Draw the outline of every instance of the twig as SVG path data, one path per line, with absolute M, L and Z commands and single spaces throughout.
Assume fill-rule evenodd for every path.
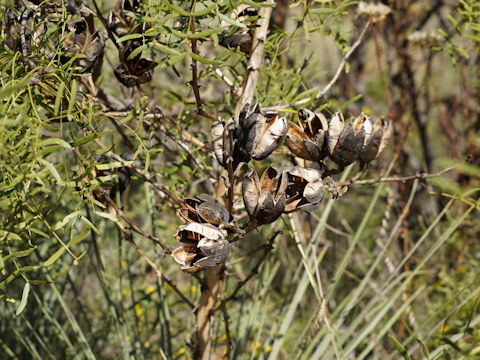
M 404 182 L 419 179 L 424 179 L 441 176 L 446 173 L 456 168 L 454 167 L 448 167 L 439 172 L 431 174 L 427 173 L 423 173 L 409 176 L 401 177 L 396 176 L 390 177 L 382 177 L 374 179 L 356 180 L 350 180 L 342 182 L 337 182 L 336 184 L 337 186 L 354 185 L 368 185 L 383 182 Z
M 106 20 L 103 16 L 100 10 L 96 1 L 97 0 L 92 0 L 93 3 L 97 13 L 98 18 L 99 18 L 106 30 L 110 39 L 111 39 L 118 51 L 120 51 L 120 47 L 117 42 Z M 122 57 L 120 55 L 120 61 L 124 62 L 123 61 Z
M 104 155 L 122 163 L 126 167 L 131 169 L 135 172 L 143 177 L 147 181 L 151 183 L 154 187 L 157 190 L 165 196 L 167 196 L 175 203 L 180 206 L 184 205 L 183 201 L 179 199 L 168 190 L 167 191 L 166 186 L 155 181 L 155 179 L 150 175 L 132 164 L 128 164 L 128 162 L 124 159 L 118 155 L 110 151 Z
M 242 108 L 246 105 L 252 103 L 259 76 L 259 71 L 262 66 L 264 46 L 267 36 L 269 22 L 272 10 L 272 7 L 263 7 L 258 11 L 259 18 L 254 33 L 252 41 L 252 49 L 246 73 L 238 102 L 237 103 L 235 113 L 236 120 Z M 269 0 L 265 3 L 273 4 L 274 0 Z
M 315 97 L 316 100 L 320 98 L 329 92 L 332 87 L 336 82 L 341 74 L 347 62 L 353 53 L 362 43 L 366 33 L 372 22 L 368 21 L 364 26 L 360 33 L 358 38 L 352 45 L 349 51 L 345 54 L 340 63 L 333 77 L 327 85 L 319 91 Z M 288 108 L 300 106 L 310 101 L 311 97 L 305 98 L 295 102 L 287 104 L 269 107 L 262 108 L 262 110 L 267 111 L 275 111 Z
M 263 247 L 264 248 L 264 252 L 260 258 L 254 266 L 248 276 L 243 280 L 238 283 L 235 289 L 230 296 L 222 300 L 218 306 L 214 310 L 215 312 L 224 307 L 226 303 L 234 299 L 239 291 L 252 277 L 258 273 L 259 268 L 266 258 L 268 254 L 273 248 L 273 244 L 276 238 L 280 233 L 278 230 L 269 240 Z
M 192 81 L 191 83 L 195 98 L 197 106 L 197 113 L 202 116 L 213 121 L 217 120 L 217 116 L 207 113 L 203 108 L 203 103 L 200 96 L 198 80 L 198 74 L 197 61 L 193 57 L 191 66 L 192 70 Z M 199 55 L 197 47 L 197 39 L 191 38 L 191 44 L 192 54 Z M 195 19 L 193 15 L 190 18 L 190 29 L 192 34 L 195 34 L 196 29 L 195 28 Z M 190 12 L 193 13 L 195 5 L 195 0 L 192 0 L 191 5 Z
M 229 316 L 225 304 L 222 308 L 223 315 L 224 319 L 225 327 L 225 333 L 227 341 L 227 345 L 226 352 L 224 356 L 225 359 L 230 359 L 231 347 L 231 335 L 229 329 L 228 320 L 229 322 Z
M 29 65 L 32 69 L 36 67 L 34 61 L 28 57 L 28 48 L 26 40 L 26 23 L 29 17 L 33 15 L 35 11 L 35 7 L 27 7 L 23 12 L 20 19 L 19 34 L 20 32 L 20 42 L 22 54 L 23 61 L 24 63 Z
M 387 103 L 388 104 L 390 113 L 394 112 L 393 111 L 393 104 L 391 98 L 390 91 L 384 75 L 381 63 L 380 47 L 379 45 L 377 33 L 377 27 L 375 24 L 373 27 L 373 32 L 372 30 L 375 45 L 376 57 L 377 64 L 380 75 L 385 92 Z M 392 117 L 390 114 L 390 118 Z
M 127 241 L 134 247 L 137 252 L 151 267 L 155 272 L 158 277 L 159 277 L 171 287 L 184 302 L 192 309 L 195 307 L 191 301 L 176 287 L 174 283 L 170 280 L 162 273 L 160 271 L 154 262 L 148 258 L 144 252 L 138 246 L 131 237 L 132 236 L 127 235 Z
M 166 253 L 170 254 L 171 252 L 170 248 L 160 239 L 152 235 L 148 234 L 142 230 L 130 219 L 128 217 L 116 204 L 108 195 L 104 194 L 103 195 L 109 206 L 111 206 L 117 213 L 129 226 L 133 230 L 143 236 L 153 241 L 158 244 L 163 248 Z

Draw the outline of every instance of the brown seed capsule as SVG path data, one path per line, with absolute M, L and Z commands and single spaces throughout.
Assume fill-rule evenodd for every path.
M 323 183 L 320 171 L 312 168 L 304 168 L 296 166 L 298 167 L 289 167 L 282 170 L 283 175 L 286 179 L 285 199 L 286 203 L 285 210 L 285 214 L 299 210 L 310 212 L 318 208 L 323 197 L 325 187 Z
M 256 160 L 262 160 L 266 158 L 278 147 L 288 131 L 288 124 L 285 117 L 280 117 L 275 113 L 262 114 L 257 103 L 253 108 L 247 105 L 242 111 L 239 116 L 239 125 L 235 130 L 235 137 L 237 140 L 234 152 L 239 155 L 237 161 L 242 161 L 247 162 L 252 158 Z
M 189 272 L 196 272 L 208 267 L 216 266 L 224 262 L 233 246 L 227 240 L 228 233 L 224 230 L 216 227 L 210 224 L 190 223 L 179 227 L 174 235 L 175 239 L 183 244 L 173 251 L 172 255 L 177 262 L 182 265 L 182 270 Z
M 249 216 L 259 224 L 267 224 L 274 221 L 284 212 L 285 204 L 285 190 L 286 184 L 285 179 L 280 171 L 273 167 L 269 167 L 263 174 L 260 181 L 255 171 L 251 170 L 245 177 L 242 186 L 242 191 L 244 203 Z
M 369 118 L 365 123 L 365 139 L 364 144 L 359 154 L 359 158 L 363 165 L 379 157 L 385 148 L 392 136 L 393 132 L 393 127 L 391 121 L 387 121 L 383 119 L 379 119 L 373 123 Z
M 291 122 L 289 124 L 289 129 L 286 139 L 286 143 L 289 149 L 297 156 L 307 160 L 320 161 L 326 157 L 328 153 L 325 138 L 328 128 L 328 124 L 326 118 L 320 113 L 314 113 L 306 109 L 301 109 L 298 113 L 299 125 Z
M 342 168 L 354 162 L 358 157 L 364 143 L 365 135 L 365 130 L 364 126 L 366 117 L 362 115 L 346 125 L 343 116 L 341 112 L 336 112 L 329 123 L 328 136 L 328 147 L 330 158 Z

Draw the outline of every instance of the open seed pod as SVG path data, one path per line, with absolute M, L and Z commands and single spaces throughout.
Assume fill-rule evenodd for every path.
M 289 129 L 286 138 L 286 143 L 289 149 L 297 156 L 306 160 L 321 161 L 328 155 L 328 150 L 325 138 L 328 128 L 328 124 L 326 118 L 320 113 L 313 113 L 312 111 L 305 109 L 301 109 L 298 113 L 299 125 L 292 122 L 289 123 Z
M 224 230 L 209 224 L 192 223 L 180 226 L 174 236 L 176 240 L 182 243 L 182 246 L 173 251 L 172 255 L 177 262 L 182 265 L 182 270 L 189 272 L 196 272 L 208 267 L 215 266 L 224 262 L 233 246 L 227 240 L 228 233 Z
M 365 139 L 364 144 L 359 154 L 359 158 L 362 164 L 362 167 L 367 163 L 379 157 L 387 145 L 392 136 L 393 132 L 393 127 L 391 121 L 387 121 L 383 119 L 379 119 L 373 123 L 369 118 L 365 122 Z
M 119 55 L 121 63 L 114 70 L 114 74 L 121 83 L 127 87 L 133 87 L 139 84 L 145 83 L 151 80 L 152 76 L 152 71 L 153 61 L 141 58 L 141 53 L 129 60 L 129 56 L 140 44 L 136 42 L 129 42 L 119 50 Z
M 345 125 L 345 121 L 341 112 L 336 112 L 329 123 L 328 136 L 328 147 L 330 158 L 342 168 L 352 163 L 357 159 L 364 144 L 365 134 L 365 127 L 366 117 L 362 115 Z
M 136 0 L 119 0 L 116 4 L 114 10 L 110 12 L 107 22 L 109 27 L 113 34 L 119 37 L 122 37 L 129 34 L 141 32 L 143 29 L 137 25 L 137 20 L 134 18 L 127 15 L 124 11 L 127 11 L 135 13 L 139 13 L 140 3 Z
M 282 169 L 282 174 L 286 180 L 285 198 L 286 204 L 285 209 L 285 213 L 290 213 L 298 210 L 302 210 L 306 212 L 311 212 L 318 208 L 323 197 L 325 187 L 322 178 L 322 174 L 319 170 L 311 168 L 304 168 L 296 166 Z
M 105 42 L 107 35 L 104 30 L 96 31 L 93 25 L 93 15 L 86 18 L 83 18 L 68 24 L 68 28 L 75 32 L 65 41 L 65 50 L 70 53 L 75 54 L 81 54 L 85 56 L 76 60 L 76 64 L 81 68 L 80 72 L 83 73 L 94 72 L 94 78 L 99 74 L 103 60 L 103 57 Z
M 284 212 L 285 206 L 285 197 L 286 179 L 279 170 L 271 166 L 263 174 L 260 181 L 256 172 L 252 170 L 245 176 L 242 185 L 242 193 L 245 207 L 251 219 L 255 219 L 258 224 L 267 224 L 274 221 Z
M 235 147 L 236 153 L 238 152 L 240 161 L 248 162 L 252 158 L 256 160 L 262 160 L 266 158 L 278 147 L 288 131 L 288 124 L 285 117 L 280 117 L 275 113 L 270 113 L 262 114 L 257 103 L 253 108 L 247 105 L 241 112 L 239 116 L 239 125 L 235 130 L 235 138 L 238 140 Z
M 231 214 L 221 203 L 211 196 L 207 194 L 201 194 L 193 198 L 186 198 L 184 201 L 186 206 L 179 210 L 179 215 L 187 222 L 209 223 L 215 225 L 233 225 L 233 217 Z

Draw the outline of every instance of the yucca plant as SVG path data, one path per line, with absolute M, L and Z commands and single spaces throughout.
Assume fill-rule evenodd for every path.
M 5 358 L 262 359 L 397 359 L 476 358 L 480 352 L 478 233 L 479 130 L 478 107 L 478 4 L 465 0 L 456 5 L 426 2 L 377 4 L 347 1 L 298 2 L 274 1 L 68 1 L 24 2 L 2 3 L 0 126 L 0 346 Z

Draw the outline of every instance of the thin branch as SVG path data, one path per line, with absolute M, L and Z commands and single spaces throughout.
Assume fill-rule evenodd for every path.
M 241 288 L 254 276 L 258 273 L 259 268 L 266 258 L 268 254 L 273 248 L 273 244 L 276 238 L 280 233 L 278 230 L 269 240 L 263 247 L 264 248 L 264 252 L 260 258 L 254 266 L 248 276 L 243 280 L 239 282 L 234 290 L 231 295 L 221 301 L 219 305 L 214 309 L 215 312 L 224 307 L 226 303 L 234 299 Z
M 132 164 L 130 164 L 124 159 L 118 155 L 110 151 L 104 155 L 122 163 L 125 167 L 129 168 L 135 172 L 143 177 L 146 181 L 151 183 L 155 187 L 153 188 L 157 190 L 165 196 L 169 197 L 173 202 L 180 206 L 185 204 L 166 188 L 166 186 L 155 181 L 155 179 L 150 175 Z
M 193 310 L 195 306 L 176 286 L 176 285 L 170 280 L 162 273 L 160 271 L 154 262 L 148 258 L 144 252 L 138 246 L 131 237 L 127 235 L 127 241 L 134 247 L 137 252 L 151 267 L 155 271 L 156 275 L 169 285 L 186 304 Z
M 267 36 L 268 29 L 272 8 L 270 7 L 262 7 L 258 13 L 259 17 L 252 41 L 252 49 L 240 97 L 237 103 L 235 113 L 235 118 L 238 118 L 238 115 L 243 107 L 247 104 L 251 104 L 253 100 L 255 91 L 259 77 L 259 73 L 263 60 L 264 46 Z M 269 0 L 265 2 L 272 5 L 274 0 Z
M 327 85 L 319 91 L 315 97 L 315 99 L 319 99 L 328 93 L 332 87 L 337 81 L 341 74 L 347 62 L 356 49 L 361 45 L 364 39 L 366 33 L 372 22 L 368 21 L 364 26 L 359 35 L 359 36 L 350 49 L 344 56 L 341 61 L 333 77 Z M 275 111 L 288 108 L 300 106 L 310 101 L 311 97 L 305 98 L 293 103 L 288 104 L 269 107 L 262 108 L 262 110 L 267 111 Z
M 197 113 L 202 116 L 213 121 L 217 120 L 217 116 L 207 113 L 203 108 L 203 103 L 201 99 L 200 94 L 198 80 L 198 72 L 197 61 L 193 57 L 191 66 L 192 70 L 192 79 L 191 83 L 195 98 L 197 106 Z M 197 39 L 191 38 L 191 44 L 192 54 L 199 55 L 197 47 Z M 195 19 L 193 15 L 190 18 L 190 29 L 192 34 L 195 34 L 196 29 L 195 28 Z M 190 12 L 193 13 L 195 5 L 195 1 L 191 2 Z
M 34 61 L 28 57 L 28 48 L 26 38 L 26 28 L 27 24 L 26 23 L 29 17 L 33 16 L 35 11 L 35 7 L 27 7 L 23 12 L 20 19 L 19 34 L 20 32 L 20 42 L 23 60 L 24 64 L 28 64 L 32 69 L 36 67 Z
M 108 195 L 104 194 L 103 195 L 109 206 L 111 206 L 117 213 L 129 226 L 133 230 L 143 236 L 153 241 L 158 244 L 163 248 L 166 253 L 170 254 L 171 252 L 170 248 L 159 238 L 152 235 L 148 234 L 142 230 L 124 213 Z
M 356 180 L 350 180 L 342 182 L 337 182 L 336 184 L 337 186 L 354 185 L 369 185 L 382 182 L 403 182 L 410 181 L 418 179 L 424 179 L 441 176 L 446 173 L 456 168 L 454 167 L 448 167 L 439 172 L 431 174 L 427 173 L 423 173 L 409 176 L 401 177 L 396 176 L 390 177 L 382 177 L 374 179 Z

